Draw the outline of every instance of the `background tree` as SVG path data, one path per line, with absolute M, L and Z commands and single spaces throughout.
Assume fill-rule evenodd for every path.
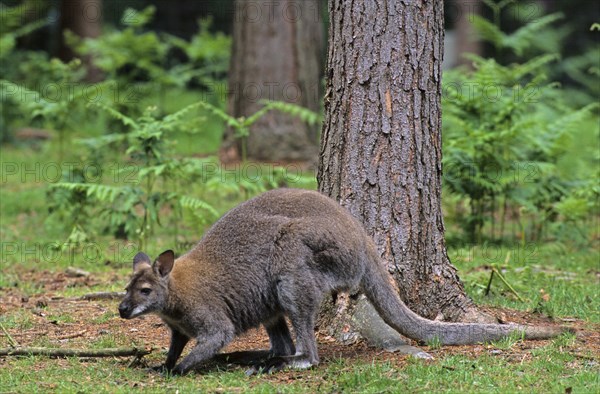
M 83 38 L 96 38 L 100 36 L 102 30 L 103 0 L 62 0 L 60 8 L 61 20 L 61 31 L 68 30 Z M 91 82 L 96 82 L 102 80 L 102 74 L 100 70 L 92 64 L 91 56 L 84 56 L 82 59 L 86 67 L 87 72 L 86 79 Z M 70 60 L 75 56 L 72 50 L 63 40 L 62 42 L 60 55 L 63 60 Z
M 424 0 L 410 3 L 390 2 L 383 8 L 379 3 L 354 0 L 330 0 L 329 5 L 331 24 L 329 30 L 328 77 L 318 177 L 320 191 L 337 200 L 363 222 L 367 230 L 376 242 L 382 258 L 397 283 L 400 295 L 410 308 L 424 317 L 448 320 L 484 320 L 465 293 L 456 271 L 449 260 L 444 239 L 444 226 L 441 208 L 441 69 L 444 33 L 442 0 Z M 357 303 L 350 297 L 341 297 L 335 306 L 326 305 L 322 317 L 340 340 L 351 340 L 361 335 L 378 342 L 385 333 L 384 324 L 366 301 Z
M 319 111 L 319 85 L 320 63 L 323 40 L 318 0 L 266 2 L 258 2 L 246 0 L 237 0 L 235 4 L 233 36 L 233 46 L 229 78 L 229 114 L 235 117 L 251 115 L 262 107 L 261 100 L 273 100 L 290 102 L 315 111 Z M 272 111 L 252 126 L 247 142 L 247 157 L 272 161 L 283 160 L 315 160 L 317 152 L 317 130 L 286 114 Z M 225 133 L 223 149 L 225 159 L 239 157 L 241 152 L 240 140 L 236 136 L 234 130 L 230 128 Z

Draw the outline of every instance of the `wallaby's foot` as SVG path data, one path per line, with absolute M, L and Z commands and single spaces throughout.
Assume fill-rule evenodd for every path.
M 305 356 L 302 355 L 298 356 L 287 356 L 273 357 L 263 362 L 254 365 L 246 371 L 246 375 L 251 375 L 265 373 L 269 374 L 287 369 L 295 369 L 299 370 L 308 369 L 318 365 L 318 362 L 312 362 Z
M 165 364 L 164 364 L 152 367 L 146 369 L 147 372 L 152 373 L 158 374 L 164 377 L 169 377 L 174 375 L 173 370 L 168 368 Z
M 165 376 L 180 376 L 185 375 L 188 371 L 185 370 L 178 365 L 170 371 L 165 372 Z
M 163 374 L 168 372 L 169 370 L 164 363 L 160 365 L 148 368 L 147 369 L 149 372 L 153 372 Z

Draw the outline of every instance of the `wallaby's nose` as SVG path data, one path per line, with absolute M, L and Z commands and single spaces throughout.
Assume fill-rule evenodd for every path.
M 121 318 L 127 318 L 127 312 L 128 308 L 122 303 L 121 303 L 118 308 L 119 312 Z

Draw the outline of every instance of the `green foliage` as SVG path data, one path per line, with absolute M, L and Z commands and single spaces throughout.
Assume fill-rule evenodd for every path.
M 188 41 L 169 35 L 144 30 L 145 26 L 154 18 L 155 6 L 149 6 L 141 11 L 130 8 L 124 11 L 121 21 L 123 28 L 109 30 L 97 38 L 88 38 L 82 39 L 67 30 L 65 34 L 68 44 L 81 56 L 91 56 L 94 63 L 111 80 L 115 81 L 120 89 L 134 89 L 141 94 L 147 95 L 153 92 L 158 94 L 158 109 L 164 111 L 165 91 L 167 87 L 185 87 L 192 83 L 199 83 L 203 86 L 215 83 L 215 78 L 224 78 L 228 65 L 231 39 L 221 33 L 210 33 L 211 19 L 199 21 L 199 32 Z M 139 116 L 137 101 L 129 103 L 115 103 L 118 110 L 132 116 Z M 187 59 L 178 61 L 177 50 L 182 51 Z
M 124 11 L 121 21 L 125 29 L 108 31 L 97 38 L 81 38 L 69 31 L 65 31 L 65 37 L 70 46 L 79 54 L 83 56 L 92 56 L 94 64 L 104 72 L 109 79 L 132 82 L 139 78 L 146 80 L 158 80 L 164 75 L 165 62 L 170 46 L 166 43 L 154 32 L 143 32 L 143 28 L 153 17 L 155 10 L 154 6 L 150 6 L 140 12 L 130 8 Z
M 17 64 L 19 69 L 23 64 L 22 60 L 23 54 L 14 50 L 18 39 L 25 36 L 46 25 L 47 21 L 42 19 L 22 25 L 22 22 L 28 12 L 38 11 L 33 3 L 27 3 L 19 6 L 9 7 L 0 2 L 0 61 L 3 65 L 12 64 Z M 9 141 L 12 137 L 10 130 L 15 122 L 18 121 L 21 114 L 18 107 L 18 99 L 6 97 L 13 92 L 12 87 L 6 90 L 6 85 L 0 85 L 0 142 L 4 142 Z M 14 72 L 12 67 L 2 66 L 3 78 L 7 78 Z
M 250 133 L 251 126 L 272 110 L 276 110 L 290 115 L 296 117 L 310 125 L 316 125 L 319 121 L 320 115 L 308 109 L 294 104 L 277 101 L 263 101 L 264 106 L 259 110 L 253 114 L 247 117 L 242 116 L 237 118 L 229 115 L 219 108 L 206 102 L 201 105 L 213 115 L 225 122 L 227 126 L 232 127 L 235 131 L 235 137 L 242 140 L 242 150 L 241 154 L 243 163 L 247 160 L 247 139 Z
M 73 193 L 85 193 L 85 202 L 98 207 L 100 219 L 103 223 L 106 230 L 118 237 L 138 240 L 140 246 L 146 245 L 148 237 L 156 225 L 161 225 L 161 209 L 168 207 L 173 212 L 171 225 L 177 228 L 181 219 L 182 208 L 194 209 L 194 215 L 202 215 L 200 211 L 208 215 L 217 216 L 217 211 L 206 202 L 177 192 L 189 182 L 190 177 L 201 174 L 205 162 L 200 159 L 181 159 L 171 156 L 167 148 L 169 137 L 181 130 L 186 130 L 191 121 L 186 116 L 193 110 L 199 107 L 200 103 L 192 104 L 172 114 L 160 118 L 156 116 L 156 107 L 148 107 L 138 119 L 133 119 L 101 103 L 96 103 L 92 105 L 107 112 L 119 121 L 129 130 L 125 133 L 114 133 L 95 138 L 82 140 L 81 143 L 96 151 L 109 150 L 118 143 L 126 145 L 126 153 L 133 161 L 134 165 L 121 168 L 115 172 L 116 180 L 124 179 L 115 185 L 93 184 L 76 181 L 59 183 L 52 185 L 52 190 L 67 190 Z M 84 222 L 76 224 L 84 227 Z M 131 176 L 125 177 L 125 172 Z
M 194 113 L 200 108 L 205 109 L 235 127 L 246 130 L 262 116 L 272 109 L 287 111 L 308 121 L 316 121 L 316 115 L 292 105 L 280 103 L 268 103 L 257 113 L 247 118 L 233 118 L 211 104 L 201 101 L 166 116 L 159 116 L 156 107 L 148 107 L 136 120 L 102 103 L 93 103 L 88 106 L 107 113 L 121 123 L 125 131 L 79 140 L 97 158 L 117 148 L 123 148 L 132 165 L 122 167 L 115 172 L 112 184 L 86 182 L 79 178 L 51 185 L 50 197 L 58 202 L 53 209 L 72 219 L 70 225 L 80 233 L 91 232 L 98 221 L 105 231 L 119 238 L 136 239 L 141 247 L 147 244 L 148 237 L 153 234 L 156 226 L 162 225 L 161 212 L 169 212 L 169 224 L 176 242 L 179 229 L 185 211 L 189 212 L 201 226 L 219 217 L 217 210 L 204 199 L 189 194 L 190 184 L 205 191 L 216 193 L 243 193 L 247 197 L 286 183 L 291 179 L 285 170 L 274 168 L 265 171 L 257 166 L 255 174 L 249 174 L 247 168 L 241 168 L 246 172 L 229 178 L 213 159 L 179 158 L 173 154 L 174 136 L 183 133 L 196 133 Z M 300 175 L 293 178 L 294 182 L 307 181 Z M 68 214 L 74 209 L 87 215 Z M 93 222 L 87 219 L 94 216 Z
M 70 132 L 78 127 L 85 116 L 83 108 L 88 99 L 86 98 L 87 90 L 74 88 L 83 77 L 84 73 L 80 60 L 76 59 L 66 64 L 57 58 L 50 61 L 42 63 L 41 70 L 52 83 L 40 85 L 38 91 L 23 84 L 17 84 L 4 80 L 0 80 L 0 89 L 10 94 L 3 94 L 3 99 L 11 102 L 20 108 L 20 112 L 28 117 L 28 119 L 58 133 L 59 139 L 59 157 L 62 161 L 64 154 L 64 140 Z M 82 115 L 81 117 L 73 115 L 75 114 Z
M 439 349 L 443 346 L 442 345 L 441 341 L 438 335 L 435 336 L 427 342 L 427 346 L 431 348 L 432 349 Z
M 473 20 L 473 24 L 483 39 L 493 44 L 497 50 L 509 49 L 519 56 L 523 55 L 525 51 L 535 45 L 535 38 L 547 27 L 564 17 L 561 13 L 556 13 L 541 17 L 532 22 L 521 27 L 511 34 L 506 34 L 495 24 L 477 15 L 472 15 Z
M 209 86 L 215 82 L 215 78 L 223 78 L 226 74 L 228 70 L 231 47 L 231 38 L 219 32 L 215 33 L 211 33 L 212 22 L 211 18 L 198 20 L 199 32 L 193 36 L 189 42 L 175 36 L 167 35 L 166 40 L 171 43 L 173 47 L 178 48 L 184 52 L 188 59 L 188 63 L 174 67 L 171 74 L 182 76 L 187 80 L 196 81 L 205 86 Z
M 23 5 L 13 7 L 9 7 L 0 2 L 0 59 L 3 60 L 13 51 L 16 45 L 16 41 L 19 37 L 23 37 L 40 28 L 49 23 L 43 19 L 22 25 L 22 21 L 24 20 L 27 13 L 37 11 L 34 4 L 30 2 Z
M 597 162 L 597 155 L 589 148 L 578 148 L 577 139 L 584 135 L 598 135 L 598 126 L 593 122 L 600 106 L 594 103 L 577 108 L 567 101 L 560 85 L 548 81 L 547 72 L 551 64 L 557 60 L 556 54 L 548 53 L 505 66 L 494 60 L 470 55 L 475 70 L 456 69 L 445 73 L 443 102 L 444 118 L 444 151 L 445 185 L 450 192 L 462 197 L 460 204 L 468 203 L 469 213 L 456 218 L 471 242 L 481 241 L 483 226 L 489 223 L 490 239 L 504 236 L 506 218 L 511 216 L 518 222 L 521 240 L 525 242 L 526 232 L 531 240 L 541 239 L 549 225 L 567 218 L 571 224 L 598 214 L 597 190 L 590 189 L 589 180 L 598 174 L 591 174 L 589 169 Z M 479 18 L 475 20 L 475 27 L 499 48 L 509 48 L 519 55 L 530 46 L 533 36 L 560 18 L 555 14 L 539 18 L 510 35 L 503 34 L 497 25 Z M 585 193 L 572 194 L 579 188 L 586 189 Z M 569 155 L 569 151 L 577 151 L 577 155 Z M 529 229 L 524 222 L 530 220 Z

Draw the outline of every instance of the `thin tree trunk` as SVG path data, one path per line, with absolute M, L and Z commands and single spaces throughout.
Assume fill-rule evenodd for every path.
M 427 318 L 442 318 L 446 320 L 479 320 L 480 315 L 465 293 L 456 271 L 449 260 L 444 239 L 444 226 L 441 209 L 441 67 L 443 48 L 443 13 L 442 0 L 403 2 L 344 0 L 330 0 L 330 18 L 327 91 L 318 178 L 320 191 L 336 199 L 362 221 L 377 245 L 383 261 L 394 277 L 401 297 L 414 311 Z M 344 297 L 335 305 L 326 305 L 320 320 L 333 327 L 333 334 L 346 342 L 365 335 L 365 326 L 372 328 L 377 320 L 351 298 Z
M 456 48 L 458 55 L 458 64 L 472 68 L 472 62 L 464 57 L 464 54 L 469 53 L 481 55 L 483 49 L 482 44 L 478 37 L 472 24 L 472 19 L 473 15 L 479 15 L 481 11 L 481 4 L 480 0 L 471 0 L 467 1 L 463 0 L 458 0 L 454 2 L 454 6 L 457 10 L 457 18 L 455 27 L 457 44 Z
M 96 38 L 100 36 L 102 27 L 103 4 L 102 0 L 62 0 L 61 7 L 61 31 L 69 30 L 83 38 Z M 102 78 L 102 73 L 98 68 L 94 66 L 91 56 L 86 56 L 82 59 L 87 71 L 86 80 L 90 82 L 99 82 Z M 63 39 L 61 46 L 60 55 L 61 59 L 66 61 L 70 60 L 74 57 L 74 53 L 66 44 Z
M 252 115 L 262 107 L 262 100 L 275 100 L 293 103 L 315 111 L 319 111 L 319 80 L 323 39 L 318 0 L 259 2 L 247 0 L 236 0 L 234 20 L 233 45 L 229 79 L 229 113 L 236 117 Z M 317 130 L 289 115 L 272 111 L 251 127 L 247 143 L 248 158 L 273 161 L 284 160 L 299 160 L 314 161 L 317 156 Z M 242 146 L 233 129 L 228 129 L 225 134 L 222 154 L 224 161 L 233 160 L 241 156 Z

